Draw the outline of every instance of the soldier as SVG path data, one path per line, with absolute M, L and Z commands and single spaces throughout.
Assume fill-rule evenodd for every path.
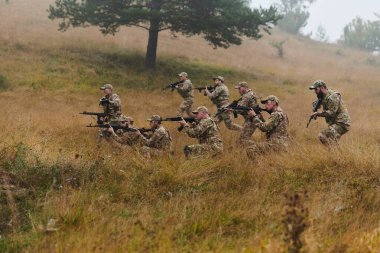
M 339 92 L 333 90 L 329 90 L 325 82 L 320 80 L 313 83 L 309 88 L 310 90 L 314 90 L 315 94 L 317 94 L 317 97 L 322 99 L 323 112 L 315 112 L 310 116 L 315 119 L 318 117 L 324 117 L 327 124 L 328 124 L 328 128 L 324 130 L 319 134 L 319 138 L 322 143 L 326 146 L 338 145 L 338 141 L 342 135 L 348 132 L 351 122 L 349 114 L 344 102 Z
M 239 93 L 242 97 L 241 101 L 239 101 L 239 105 L 241 106 L 248 107 L 253 107 L 258 106 L 258 101 L 259 97 L 250 89 L 249 88 L 247 82 L 241 82 L 236 86 L 235 87 L 236 90 L 237 88 Z M 243 114 L 243 116 L 245 120 L 240 134 L 239 141 L 242 145 L 247 145 L 250 140 L 256 129 L 256 126 L 249 116 L 247 114 Z M 259 117 L 261 116 L 261 120 L 263 118 L 260 114 Z
M 227 87 L 224 83 L 224 79 L 222 76 L 220 76 L 213 78 L 214 82 L 214 91 L 210 92 L 206 86 L 205 93 L 210 99 L 217 107 L 217 109 L 221 109 L 229 104 L 229 91 Z M 242 127 L 236 124 L 231 121 L 230 114 L 228 111 L 223 111 L 225 112 L 220 113 L 216 116 L 215 121 L 218 125 L 221 121 L 224 121 L 226 127 L 231 130 L 237 131 L 241 131 Z
M 183 120 L 179 122 L 183 127 L 186 133 L 189 137 L 198 139 L 199 144 L 191 145 L 186 145 L 184 149 L 185 156 L 188 158 L 190 157 L 205 156 L 214 156 L 223 153 L 223 145 L 219 129 L 216 123 L 210 118 L 208 110 L 205 106 L 200 106 L 193 113 L 197 119 L 198 123 L 191 126 Z
M 287 116 L 279 106 L 279 100 L 276 96 L 270 95 L 265 99 L 260 102 L 265 104 L 266 109 L 270 114 L 269 119 L 264 123 L 257 114 L 252 110 L 249 111 L 248 114 L 252 119 L 257 128 L 266 133 L 267 141 L 262 143 L 253 144 L 247 147 L 247 153 L 248 157 L 254 160 L 257 154 L 261 154 L 266 153 L 270 151 L 286 150 L 288 146 L 288 133 L 287 129 L 288 125 L 288 120 Z
M 154 115 L 147 121 L 150 121 L 150 126 L 152 130 L 153 128 L 153 133 L 150 138 L 143 136 L 138 130 L 136 133 L 140 138 L 144 146 L 142 147 L 141 151 L 144 156 L 150 158 L 161 156 L 170 152 L 171 148 L 171 142 L 172 140 L 169 132 L 166 128 L 161 125 L 162 118 L 158 115 Z
M 99 89 L 103 91 L 104 97 L 100 99 L 100 103 L 99 103 L 103 108 L 105 115 L 106 113 L 106 118 L 102 120 L 104 121 L 108 121 L 109 123 L 114 122 L 112 121 L 118 122 L 117 117 L 121 115 L 121 102 L 119 96 L 115 93 L 113 93 L 113 86 L 110 84 L 105 84 Z
M 182 72 L 178 75 L 181 82 L 176 87 L 177 90 L 179 94 L 183 99 L 183 100 L 178 111 L 178 116 L 182 117 L 184 112 L 186 112 L 189 117 L 195 117 L 192 113 L 192 107 L 194 100 L 194 94 L 192 84 L 190 80 L 189 78 L 188 80 L 188 75 L 186 72 Z
M 111 127 L 107 130 L 111 133 L 113 142 L 112 142 L 115 147 L 122 148 L 126 146 L 135 147 L 139 146 L 141 143 L 140 137 L 134 132 L 132 131 L 124 131 L 123 129 L 119 129 L 115 132 L 113 128 Z M 127 128 L 136 129 L 133 124 L 134 124 L 133 118 L 131 117 L 127 117 L 123 115 L 122 114 L 119 118 L 120 126 Z

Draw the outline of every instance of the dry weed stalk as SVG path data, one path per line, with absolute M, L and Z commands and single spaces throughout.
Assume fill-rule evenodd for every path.
M 308 226 L 308 209 L 304 206 L 304 202 L 308 197 L 307 193 L 306 191 L 301 194 L 296 193 L 292 194 L 285 194 L 286 201 L 283 215 L 282 220 L 284 227 L 285 232 L 284 236 L 284 240 L 287 249 L 286 252 L 293 253 L 299 253 L 305 244 L 301 241 L 301 236 Z

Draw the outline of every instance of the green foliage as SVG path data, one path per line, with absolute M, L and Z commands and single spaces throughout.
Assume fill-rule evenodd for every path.
M 284 50 L 283 45 L 285 44 L 286 40 L 281 40 L 283 41 L 273 41 L 271 44 L 271 46 L 277 49 L 277 51 L 278 57 L 283 58 L 284 54 Z
M 10 88 L 10 85 L 7 77 L 3 75 L 0 74 L 0 90 L 6 90 Z
M 181 33 L 188 36 L 200 35 L 215 48 L 219 47 L 228 48 L 231 44 L 238 45 L 242 43 L 242 36 L 257 39 L 261 38 L 261 29 L 269 33 L 271 26 L 276 23 L 279 17 L 275 8 L 263 9 L 251 9 L 247 1 L 243 0 L 187 0 L 163 1 L 159 0 L 127 1 L 122 0 L 110 1 L 97 0 L 89 1 L 67 0 L 56 0 L 55 6 L 49 6 L 49 19 L 60 19 L 59 30 L 65 31 L 70 27 L 77 27 L 98 26 L 103 34 L 115 34 L 121 26 L 136 26 L 149 31 L 149 39 L 146 60 L 154 66 L 155 62 L 158 33 L 164 30 L 169 30 L 173 33 Z
M 292 34 L 296 34 L 300 33 L 300 30 L 307 25 L 307 21 L 310 14 L 307 10 L 307 4 L 312 4 L 316 0 L 281 0 L 278 8 L 283 17 L 278 23 L 278 26 L 283 30 L 287 32 Z
M 350 23 L 345 26 L 343 36 L 342 34 L 341 42 L 345 45 L 359 48 L 367 50 L 374 50 L 380 46 L 380 15 L 376 14 L 379 20 L 373 21 L 366 21 L 359 17 L 353 19 Z

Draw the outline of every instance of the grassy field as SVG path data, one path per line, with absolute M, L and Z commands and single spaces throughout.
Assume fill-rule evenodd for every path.
M 146 34 L 136 29 L 124 29 L 114 37 L 103 37 L 94 28 L 73 30 L 63 34 L 56 31 L 56 24 L 46 20 L 46 8 L 51 1 L 43 0 L 33 3 L 12 0 L 8 6 L 0 2 L 0 106 L 3 110 L 0 137 L 0 252 L 284 252 L 282 217 L 286 200 L 283 194 L 307 191 L 309 196 L 303 203 L 309 209 L 308 226 L 302 237 L 305 252 L 380 252 L 380 117 L 380 85 L 380 59 L 370 57 L 367 53 L 290 36 L 278 31 L 257 42 L 245 39 L 243 46 L 225 50 L 213 50 L 199 37 L 173 39 L 166 32 L 160 36 L 158 65 L 155 72 L 147 72 L 143 67 L 143 51 L 146 45 Z M 85 110 L 98 111 L 99 86 L 105 82 L 111 82 L 122 99 L 124 113 L 133 116 L 138 127 L 147 126 L 146 118 L 153 114 L 173 117 L 180 102 L 178 94 L 159 90 L 166 84 L 176 79 L 176 74 L 182 71 L 188 72 L 195 86 L 209 84 L 212 75 L 224 75 L 230 88 L 237 82 L 245 80 L 263 97 L 273 93 L 280 98 L 282 108 L 289 114 L 292 143 L 289 152 L 259 157 L 256 162 L 248 161 L 244 150 L 236 145 L 238 134 L 221 127 L 225 150 L 223 157 L 216 159 L 186 160 L 182 153 L 184 145 L 195 141 L 176 131 L 176 123 L 164 124 L 172 132 L 175 154 L 170 157 L 148 161 L 135 152 L 112 150 L 108 143 L 98 148 L 95 141 L 96 130 L 85 128 L 94 119 L 77 114 Z M 313 122 L 309 129 L 305 128 L 315 96 L 306 87 L 316 79 L 324 79 L 333 88 L 342 92 L 353 121 L 351 131 L 341 139 L 341 150 L 327 150 L 318 142 L 317 134 L 326 125 L 321 119 Z M 285 40 L 285 58 L 278 58 L 270 42 Z M 201 94 L 196 94 L 196 105 L 205 105 L 215 111 L 210 102 Z M 44 229 L 50 218 L 57 221 L 57 231 L 48 233 Z M 257 131 L 252 139 L 262 141 L 265 137 Z M 231 88 L 231 98 L 238 98 L 237 92 Z

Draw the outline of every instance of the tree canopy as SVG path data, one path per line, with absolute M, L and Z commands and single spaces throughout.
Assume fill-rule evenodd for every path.
M 278 26 L 283 30 L 287 32 L 292 34 L 296 34 L 300 33 L 300 30 L 307 25 L 307 21 L 310 15 L 310 14 L 307 10 L 307 4 L 311 4 L 317 0 L 281 0 L 277 7 L 283 16 L 283 18 L 278 22 Z
M 374 50 L 380 47 L 380 16 L 379 14 L 375 14 L 379 19 L 375 21 L 366 21 L 359 17 L 356 18 L 344 27 L 344 31 L 342 36 L 341 41 L 345 45 L 359 48 L 369 50 Z
M 158 32 L 169 29 L 172 33 L 180 33 L 189 36 L 200 35 L 215 48 L 220 47 L 227 48 L 233 44 L 237 45 L 241 44 L 243 36 L 258 39 L 262 37 L 262 30 L 268 32 L 280 17 L 275 7 L 255 9 L 250 8 L 248 0 L 56 0 L 54 5 L 49 6 L 49 19 L 60 19 L 59 30 L 64 31 L 71 27 L 78 27 L 97 26 L 103 34 L 116 34 L 121 26 L 134 26 L 146 29 L 149 33 L 148 44 L 146 56 L 146 65 L 151 68 L 155 66 L 158 38 Z

